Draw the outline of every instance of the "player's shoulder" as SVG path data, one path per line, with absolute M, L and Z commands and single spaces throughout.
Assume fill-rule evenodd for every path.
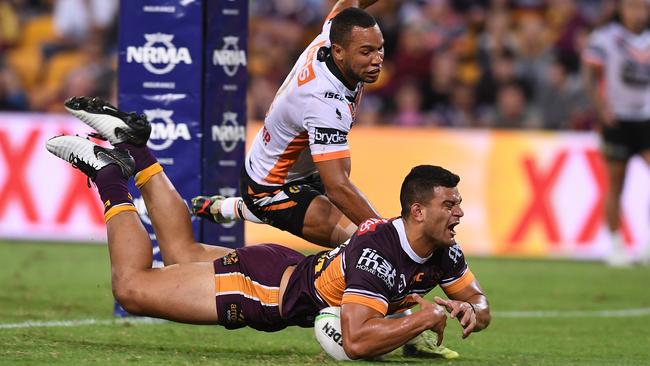
M 375 248 L 381 252 L 389 254 L 393 251 L 393 249 L 399 246 L 399 236 L 395 228 L 392 223 L 393 219 L 375 218 L 371 218 L 360 223 L 351 243 L 356 247 L 366 247 Z
M 617 22 L 610 22 L 594 29 L 591 34 L 591 39 L 601 41 L 606 41 L 623 34 L 623 28 L 621 24 Z
M 454 268 L 462 268 L 466 266 L 465 257 L 460 245 L 457 243 L 451 246 L 441 248 L 435 251 L 429 260 L 430 263 L 442 268 L 450 270 Z

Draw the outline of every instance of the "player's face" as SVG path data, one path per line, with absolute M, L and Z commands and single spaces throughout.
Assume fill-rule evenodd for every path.
M 641 32 L 645 28 L 648 21 L 648 6 L 645 0 L 623 0 L 620 4 L 620 12 L 622 23 L 626 27 L 634 32 Z
M 425 226 L 424 232 L 430 240 L 448 246 L 455 245 L 455 228 L 460 222 L 460 218 L 465 215 L 460 206 L 462 199 L 457 188 L 439 187 L 434 187 L 434 195 L 429 204 L 425 207 L 426 211 Z
M 356 82 L 362 81 L 368 83 L 373 83 L 378 79 L 381 69 L 384 57 L 384 40 L 378 25 L 369 28 L 353 27 L 349 39 L 347 47 L 343 48 L 343 58 L 342 62 L 344 75 Z

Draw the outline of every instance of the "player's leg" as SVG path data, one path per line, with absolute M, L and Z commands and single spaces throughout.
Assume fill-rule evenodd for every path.
M 606 159 L 606 167 L 608 175 L 608 187 L 605 205 L 605 217 L 610 236 L 611 247 L 607 260 L 608 264 L 615 266 L 625 265 L 629 261 L 625 252 L 624 241 L 620 228 L 621 196 L 624 185 L 627 164 L 627 160 Z
M 142 184 L 138 184 L 156 235 L 157 239 L 165 264 L 211 261 L 224 256 L 234 249 L 217 246 L 199 244 L 195 240 L 189 212 L 187 206 L 163 171 L 159 171 Z
M 195 216 L 206 219 L 215 223 L 229 223 L 233 221 L 240 221 L 244 220 L 256 223 L 263 223 L 263 221 L 250 211 L 245 204 L 242 197 L 226 197 L 218 195 L 212 196 L 205 196 L 197 196 L 192 199 L 192 212 Z
M 620 228 L 621 195 L 624 186 L 626 169 L 628 161 L 633 153 L 634 148 L 631 143 L 630 138 L 634 138 L 634 131 L 630 128 L 634 126 L 628 122 L 622 121 L 618 121 L 614 126 L 603 126 L 601 131 L 602 145 L 602 151 L 605 161 L 605 166 L 607 171 L 608 183 L 607 195 L 605 201 L 605 220 L 608 228 L 610 245 L 610 251 L 606 259 L 607 264 L 614 266 L 622 266 L 627 265 L 630 261 L 625 250 L 623 237 Z
M 641 254 L 641 261 L 645 264 L 650 264 L 650 239 L 649 237 L 646 241 L 645 245 L 642 249 Z M 650 169 L 650 148 L 641 150 L 640 155 Z
M 112 287 L 115 298 L 130 314 L 151 316 L 181 322 L 196 324 L 217 324 L 217 317 L 215 302 L 214 271 L 212 261 L 176 264 L 158 268 L 151 268 L 152 255 L 149 237 L 136 212 L 120 212 L 107 221 L 108 243 L 111 263 Z
M 135 161 L 135 171 L 136 185 L 141 190 L 143 198 L 153 225 L 165 264 L 183 263 L 197 261 L 210 261 L 229 253 L 232 249 L 214 246 L 199 245 L 195 242 L 188 210 L 184 202 L 164 173 L 161 166 L 146 145 L 151 129 L 150 125 L 145 116 L 139 116 L 134 113 L 125 113 L 99 98 L 81 97 L 72 97 L 65 102 L 66 110 L 93 128 L 103 137 L 116 147 L 129 151 Z
M 140 221 L 128 191 L 127 181 L 135 169 L 135 164 L 128 152 L 120 149 L 109 149 L 101 147 L 86 139 L 76 136 L 59 136 L 48 140 L 47 149 L 56 156 L 70 163 L 84 173 L 95 182 L 105 209 L 111 266 L 113 292 L 125 309 L 134 314 L 155 316 L 177 321 L 195 323 L 216 323 L 217 317 L 214 305 L 214 275 L 211 262 L 205 263 L 190 263 L 157 269 L 151 269 L 152 256 L 150 239 Z

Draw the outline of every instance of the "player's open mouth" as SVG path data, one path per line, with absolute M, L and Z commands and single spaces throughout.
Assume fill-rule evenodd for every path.
M 378 76 L 380 72 L 381 69 L 375 69 L 371 71 L 368 71 L 367 73 L 368 75 L 373 76 Z
M 455 229 L 454 231 L 455 226 L 456 226 L 460 223 L 458 222 L 454 223 L 453 223 L 448 226 L 448 229 L 452 235 L 453 236 L 457 235 L 456 234 Z

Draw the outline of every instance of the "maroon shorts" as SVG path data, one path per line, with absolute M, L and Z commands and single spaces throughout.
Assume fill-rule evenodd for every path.
M 216 304 L 219 323 L 229 329 L 235 329 L 248 326 L 258 330 L 270 332 L 284 329 L 288 324 L 281 316 L 279 309 L 279 289 L 282 276 L 287 267 L 295 265 L 306 257 L 293 250 L 280 245 L 272 244 L 262 244 L 253 246 L 240 248 L 229 254 L 214 261 Z

